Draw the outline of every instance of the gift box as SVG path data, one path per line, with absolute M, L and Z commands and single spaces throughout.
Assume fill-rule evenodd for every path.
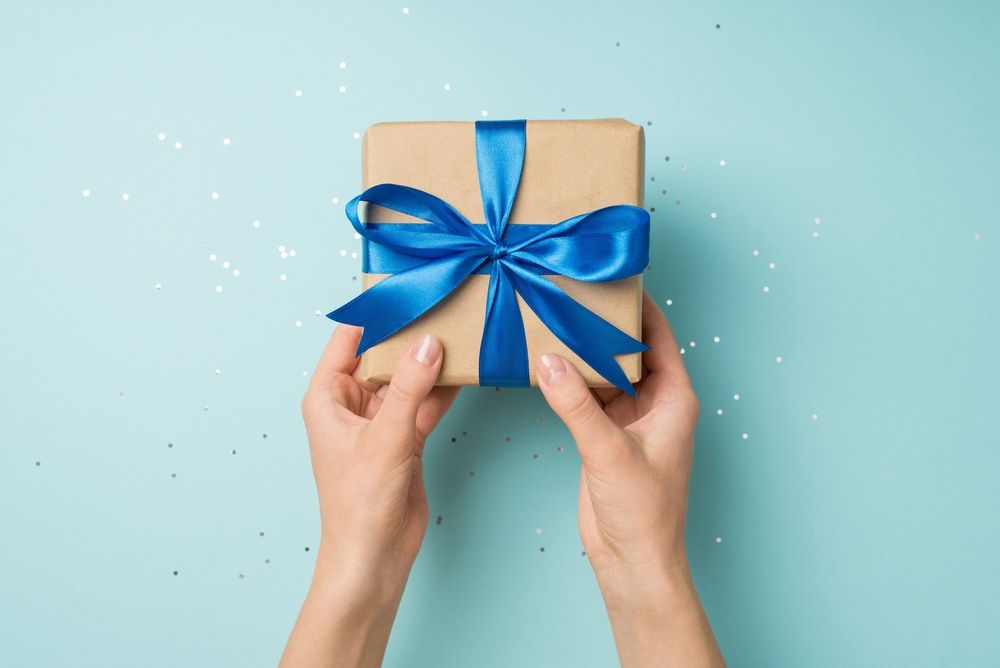
M 537 385 L 534 362 L 542 353 L 556 352 L 572 362 L 592 387 L 618 386 L 628 392 L 641 375 L 642 270 L 648 261 L 648 214 L 643 208 L 644 135 L 642 127 L 620 119 L 595 120 L 440 122 L 390 122 L 373 125 L 363 134 L 362 165 L 364 192 L 347 205 L 348 217 L 362 236 L 362 295 L 328 315 L 335 320 L 359 325 L 366 329 L 358 350 L 362 378 L 379 383 L 389 382 L 399 359 L 415 337 L 431 332 L 441 339 L 445 352 L 438 385 Z

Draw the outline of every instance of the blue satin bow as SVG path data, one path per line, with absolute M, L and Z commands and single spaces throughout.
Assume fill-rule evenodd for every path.
M 402 185 L 382 184 L 369 188 L 348 203 L 345 211 L 352 225 L 365 240 L 363 272 L 391 274 L 327 316 L 333 320 L 364 327 L 357 355 L 387 338 L 429 310 L 474 273 L 490 274 L 479 362 L 480 386 L 525 386 L 529 384 L 527 344 L 516 295 L 520 295 L 542 322 L 586 363 L 621 390 L 633 396 L 636 392 L 612 355 L 645 351 L 649 348 L 575 301 L 555 284 L 540 275 L 559 274 L 581 281 L 601 282 L 639 274 L 648 263 L 649 215 L 643 208 L 627 205 L 608 206 L 555 224 L 507 224 L 521 177 L 526 145 L 526 121 L 476 121 L 475 129 L 477 164 L 486 225 L 472 224 L 448 203 L 428 193 Z M 428 222 L 424 223 L 361 223 L 357 208 L 363 200 Z

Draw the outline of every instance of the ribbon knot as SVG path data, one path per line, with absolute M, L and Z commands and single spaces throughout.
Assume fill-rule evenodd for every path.
M 507 256 L 509 253 L 508 247 L 501 242 L 497 242 L 493 247 L 490 254 L 490 259 L 495 261 Z
M 380 184 L 367 189 L 348 203 L 344 209 L 353 227 L 363 238 L 363 272 L 390 274 L 326 316 L 334 320 L 364 327 L 357 355 L 389 337 L 424 314 L 475 273 L 490 275 L 479 357 L 479 385 L 527 386 L 530 379 L 526 338 L 518 300 L 518 295 L 548 328 L 577 355 L 612 384 L 634 397 L 635 390 L 613 356 L 643 351 L 649 348 L 581 305 L 543 275 L 558 274 L 580 281 L 604 282 L 640 274 L 648 262 L 649 213 L 632 205 L 613 205 L 575 216 L 557 224 L 508 223 L 522 173 L 526 144 L 526 120 L 511 121 L 476 121 L 475 128 L 477 163 L 485 225 L 473 224 L 446 202 L 429 193 L 403 185 Z M 418 218 L 426 223 L 361 223 L 358 208 L 363 201 Z

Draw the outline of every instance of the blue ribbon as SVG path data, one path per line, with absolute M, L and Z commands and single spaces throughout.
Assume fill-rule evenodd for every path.
M 520 295 L 542 322 L 564 343 L 599 374 L 626 393 L 634 396 L 634 387 L 612 356 L 649 350 L 646 346 L 581 305 L 542 274 L 561 274 L 579 281 L 598 282 L 614 280 L 640 273 L 648 263 L 649 215 L 643 208 L 627 205 L 608 206 L 555 224 L 508 224 L 522 172 L 526 142 L 526 121 L 477 121 L 475 127 L 477 166 L 486 225 L 472 224 L 448 203 L 424 191 L 401 185 L 381 184 L 369 188 L 346 204 L 346 216 L 364 240 L 364 272 L 391 274 L 327 316 L 333 320 L 364 327 L 357 356 L 406 326 L 437 304 L 473 273 L 490 274 L 479 362 L 480 386 L 525 386 L 529 384 L 527 344 L 516 295 Z M 418 218 L 426 223 L 361 223 L 358 213 L 359 203 L 363 201 Z

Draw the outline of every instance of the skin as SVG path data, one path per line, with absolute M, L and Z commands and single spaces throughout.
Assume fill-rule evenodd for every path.
M 434 386 L 444 353 L 434 336 L 418 337 L 403 356 L 389 385 L 370 384 L 357 376 L 359 328 L 341 325 L 334 331 L 301 404 L 321 506 L 322 536 L 312 583 L 281 660 L 281 667 L 380 666 L 403 590 L 428 526 L 428 510 L 421 459 L 426 439 L 454 400 L 459 388 Z M 581 538 L 604 598 L 621 663 L 625 667 L 713 667 L 725 665 L 693 584 L 683 540 L 694 433 L 700 409 L 668 322 L 649 296 L 644 294 L 643 339 L 652 350 L 643 354 L 644 371 L 634 399 L 616 389 L 589 389 L 571 363 L 555 354 L 545 354 L 535 362 L 541 392 L 572 433 L 582 460 L 578 520 Z

